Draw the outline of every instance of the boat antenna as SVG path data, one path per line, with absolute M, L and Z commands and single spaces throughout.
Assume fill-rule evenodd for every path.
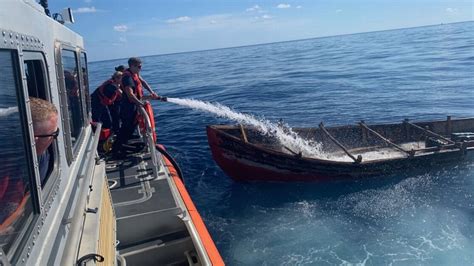
M 51 16 L 50 11 L 48 7 L 48 0 L 40 0 L 40 4 L 44 9 L 45 12 L 47 16 Z

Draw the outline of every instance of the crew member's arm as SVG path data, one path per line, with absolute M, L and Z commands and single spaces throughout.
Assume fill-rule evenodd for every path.
M 145 104 L 141 102 L 134 93 L 133 90 L 134 83 L 131 77 L 129 76 L 125 76 L 122 78 L 122 82 L 123 88 L 122 86 L 123 93 L 125 93 L 126 94 L 128 99 L 137 105 L 143 106 Z
M 139 77 L 139 78 L 144 88 L 148 90 L 150 93 L 153 99 L 154 98 L 159 98 L 159 96 L 153 91 L 148 83 L 140 76 Z
M 139 100 L 135 95 L 133 92 L 133 89 L 129 86 L 125 86 L 124 91 L 128 98 L 129 99 L 134 103 L 141 106 L 144 106 L 144 103 Z

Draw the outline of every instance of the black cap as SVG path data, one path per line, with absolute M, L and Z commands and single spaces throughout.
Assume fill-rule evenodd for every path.
M 122 72 L 127 68 L 123 65 L 120 65 L 116 67 L 115 68 L 116 71 L 121 71 Z

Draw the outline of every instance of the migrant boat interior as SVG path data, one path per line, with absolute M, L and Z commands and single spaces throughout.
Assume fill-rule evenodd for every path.
M 307 156 L 308 158 L 341 162 L 370 163 L 384 160 L 405 158 L 457 151 L 465 151 L 474 149 L 474 118 L 458 119 L 452 119 L 449 115 L 446 120 L 427 122 L 413 122 L 407 119 L 400 123 L 394 124 L 387 124 L 369 125 L 363 121 L 355 125 L 326 127 L 321 122 L 318 127 L 310 128 L 293 128 L 292 130 L 304 139 L 319 146 L 321 152 L 318 157 Z M 230 126 L 221 125 L 212 127 L 240 141 L 263 149 L 300 157 L 306 157 L 300 151 L 283 145 L 274 137 L 261 134 L 256 128 L 242 125 Z
M 66 8 L 61 14 L 50 15 L 47 2 L 42 0 L 40 4 L 33 0 L 4 1 L 0 10 L 0 97 L 0 162 L 0 265 L 92 265 L 100 262 L 109 265 L 222 265 L 222 260 L 198 212 L 185 188 L 179 168 L 163 147 L 155 144 L 150 120 L 145 110 L 140 109 L 145 120 L 145 129 L 141 137 L 130 143 L 132 151 L 122 161 L 99 156 L 97 151 L 102 124 L 91 125 L 87 54 L 82 37 L 62 24 L 74 21 L 71 10 Z M 35 136 L 35 114 L 31 108 L 35 97 L 55 106 L 57 110 L 57 130 L 52 134 Z M 38 139 L 44 137 L 50 141 L 45 151 L 48 155 L 43 164 L 42 155 L 38 154 Z

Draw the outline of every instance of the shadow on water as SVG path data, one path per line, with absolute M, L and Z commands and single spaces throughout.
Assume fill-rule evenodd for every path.
M 301 201 L 331 201 L 336 200 L 342 196 L 367 191 L 385 190 L 392 188 L 403 181 L 409 179 L 420 179 L 419 183 L 427 181 L 439 183 L 440 187 L 446 187 L 448 183 L 459 182 L 459 177 L 465 176 L 473 170 L 473 166 L 472 162 L 462 162 L 457 164 L 445 166 L 436 166 L 429 169 L 414 169 L 409 171 L 380 176 L 368 177 L 355 180 L 351 180 L 332 182 L 233 182 L 230 187 L 228 196 L 231 209 L 235 210 L 239 210 L 244 204 L 257 205 L 264 207 L 277 207 L 289 203 Z M 474 185 L 471 182 L 470 186 L 474 189 Z M 469 182 L 467 178 L 462 182 Z M 239 208 L 232 208 L 237 206 L 241 207 Z

